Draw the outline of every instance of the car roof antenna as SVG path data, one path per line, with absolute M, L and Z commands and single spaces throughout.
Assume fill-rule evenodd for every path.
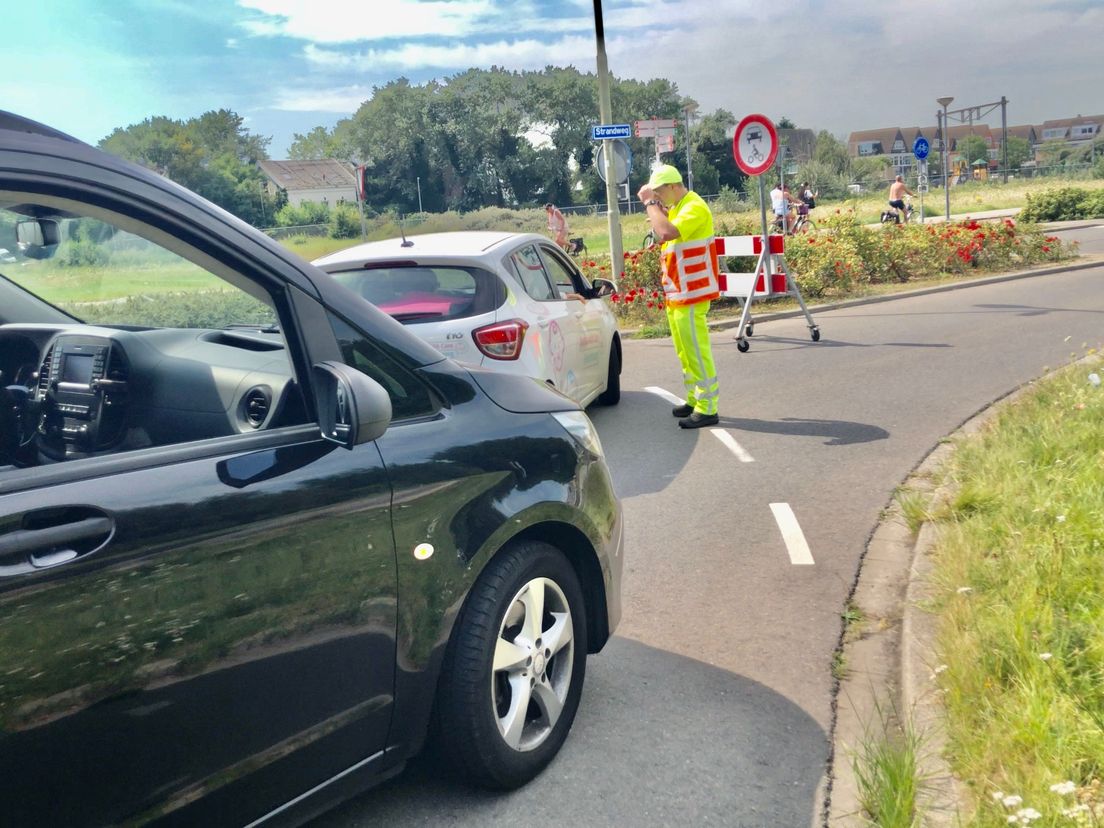
M 401 247 L 406 248 L 414 246 L 414 243 L 406 238 L 405 233 L 403 227 L 403 220 L 399 219 L 399 225 L 400 233 L 402 237 Z

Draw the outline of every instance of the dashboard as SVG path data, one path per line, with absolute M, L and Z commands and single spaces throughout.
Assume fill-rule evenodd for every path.
M 306 420 L 282 336 L 257 330 L 121 329 L 75 324 L 0 324 L 0 454 L 0 464 L 25 466 L 248 432 Z

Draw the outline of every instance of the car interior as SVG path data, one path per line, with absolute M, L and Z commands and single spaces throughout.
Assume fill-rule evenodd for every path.
M 90 216 L 38 196 L 24 201 L 0 193 L 0 246 L 12 252 L 11 260 L 0 264 L 0 467 L 25 467 L 254 431 L 309 421 L 270 298 L 236 275 L 194 251 L 175 252 L 166 240 L 142 237 L 125 229 L 126 220 L 117 216 Z

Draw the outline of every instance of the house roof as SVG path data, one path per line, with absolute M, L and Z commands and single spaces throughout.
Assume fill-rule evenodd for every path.
M 1072 118 L 1046 120 L 1039 129 L 1053 129 L 1065 127 L 1067 129 L 1071 127 L 1091 124 L 1104 125 L 1104 115 L 1084 116 L 1079 115 Z
M 894 143 L 901 135 L 901 131 L 896 127 L 852 132 L 848 140 L 849 146 L 856 146 L 861 143 L 874 142 L 880 143 L 884 152 L 891 151 Z
M 1040 133 L 1042 128 L 1030 124 L 1024 125 L 1008 126 L 1008 135 L 1023 138 L 1029 140 L 1035 140 Z
M 274 184 L 288 191 L 349 187 L 355 187 L 355 177 L 352 165 L 347 162 L 331 159 L 316 160 L 262 160 L 257 163 Z

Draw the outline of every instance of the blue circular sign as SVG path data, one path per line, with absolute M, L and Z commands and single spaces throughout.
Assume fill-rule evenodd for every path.
M 930 146 L 928 140 L 921 136 L 917 137 L 913 145 L 913 154 L 917 159 L 922 160 L 928 156 L 930 150 Z

